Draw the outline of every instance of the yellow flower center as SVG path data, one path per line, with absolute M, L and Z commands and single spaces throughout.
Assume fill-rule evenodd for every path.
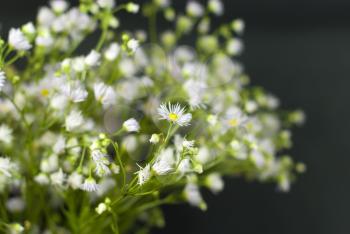
M 47 89 L 42 89 L 41 91 L 41 95 L 45 97 L 47 97 L 49 94 L 49 90 Z
M 169 117 L 170 120 L 175 122 L 176 121 L 177 121 L 179 117 L 178 116 L 178 115 L 174 113 L 170 113 L 168 117 Z
M 238 119 L 234 118 L 230 120 L 229 121 L 229 125 L 233 127 L 236 127 L 239 123 Z

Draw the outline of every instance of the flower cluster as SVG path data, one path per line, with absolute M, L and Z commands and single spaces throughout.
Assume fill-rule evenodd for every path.
M 153 226 L 163 226 L 163 217 L 160 208 L 162 204 L 185 202 L 204 210 L 208 207 L 200 192 L 204 187 L 216 194 L 224 189 L 224 176 L 239 176 L 262 182 L 276 183 L 279 191 L 288 191 L 297 174 L 306 170 L 304 165 L 281 153 L 292 146 L 290 127 L 304 123 L 305 116 L 301 111 L 286 111 L 279 109 L 279 99 L 261 88 L 249 85 L 249 78 L 237 58 L 243 51 L 242 35 L 245 29 L 244 22 L 239 18 L 215 28 L 211 26 L 212 19 L 225 13 L 221 0 L 209 0 L 206 5 L 193 0 L 189 1 L 183 12 L 176 12 L 169 0 L 153 0 L 141 6 L 132 2 L 116 4 L 115 0 L 81 0 L 79 6 L 71 6 L 66 0 L 53 0 L 40 9 L 35 23 L 30 22 L 19 28 L 11 28 L 6 39 L 0 39 L 0 232 L 8 233 L 147 233 Z M 120 10 L 132 14 L 141 13 L 149 20 L 149 31 L 122 29 Z M 174 29 L 158 32 L 157 23 L 160 19 L 174 23 Z M 80 44 L 90 36 L 99 36 L 94 47 L 88 50 Z M 196 37 L 194 49 L 182 43 L 189 34 Z M 25 68 L 16 66 L 19 60 L 25 61 Z

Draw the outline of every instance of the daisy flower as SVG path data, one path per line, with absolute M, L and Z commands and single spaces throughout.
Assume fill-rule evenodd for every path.
M 143 185 L 145 183 L 150 179 L 151 175 L 151 169 L 150 164 L 147 164 L 144 168 L 140 167 L 140 170 L 137 172 L 136 173 L 138 176 L 138 183 L 139 185 Z
M 132 132 L 138 132 L 140 130 L 140 126 L 138 122 L 133 118 L 127 120 L 123 123 L 123 127 L 127 130 L 125 131 Z
M 163 104 L 162 103 L 158 109 L 158 114 L 161 116 L 160 119 L 163 119 L 168 121 L 172 123 L 178 124 L 180 126 L 186 126 L 190 125 L 189 121 L 190 122 L 192 118 L 192 115 L 189 113 L 185 113 L 185 108 L 182 108 L 179 103 L 173 105 L 169 103 L 167 104 L 169 105 Z

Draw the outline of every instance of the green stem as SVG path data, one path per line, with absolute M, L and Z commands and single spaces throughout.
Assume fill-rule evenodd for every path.
M 121 159 L 121 155 L 119 153 L 119 148 L 117 144 L 113 141 L 111 139 L 111 144 L 112 144 L 116 153 L 116 157 L 120 166 L 123 178 L 123 183 L 122 190 L 124 193 L 126 181 L 126 174 L 125 169 L 123 163 Z

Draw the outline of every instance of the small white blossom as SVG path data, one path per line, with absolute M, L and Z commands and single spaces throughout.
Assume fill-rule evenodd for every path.
M 139 46 L 139 41 L 135 39 L 131 39 L 127 42 L 127 46 L 129 50 L 133 53 L 135 53 Z
M 85 59 L 82 55 L 81 57 L 76 57 L 78 58 L 73 59 L 72 63 L 72 67 L 74 71 L 80 73 L 84 71 L 85 71 L 86 68 Z
M 109 166 L 110 163 L 108 159 L 106 154 L 102 153 L 100 150 L 96 149 L 94 150 L 93 150 L 91 155 L 93 160 L 95 164 L 95 172 L 98 176 L 102 177 L 103 176 L 108 175 L 112 172 L 111 171 L 108 166 Z
M 236 33 L 241 34 L 244 32 L 245 28 L 245 22 L 241 19 L 237 19 L 233 21 L 231 25 L 232 25 L 232 28 Z
M 188 202 L 193 206 L 195 206 L 201 208 L 202 210 L 206 210 L 206 205 L 202 197 L 198 187 L 197 185 L 192 183 L 188 183 L 185 187 L 184 192 L 185 197 Z
M 15 164 L 13 164 L 9 158 L 6 158 L 0 157 L 0 174 L 2 174 L 6 176 L 7 177 L 11 177 L 12 175 L 11 176 L 12 169 L 13 171 L 16 167 Z
M 100 203 L 96 208 L 95 210 L 97 214 L 101 215 L 103 213 L 107 210 L 107 205 L 104 203 Z
M 54 185 L 62 186 L 65 181 L 66 177 L 67 176 L 63 173 L 62 169 L 58 169 L 60 170 L 56 172 L 51 174 L 50 177 L 51 183 Z
M 49 179 L 47 175 L 43 173 L 41 173 L 39 174 L 34 177 L 34 181 L 41 185 L 45 185 L 49 184 Z
M 82 175 L 76 172 L 74 172 L 70 175 L 69 176 L 67 180 L 68 185 L 74 189 L 79 189 L 82 184 L 83 179 Z
M 157 144 L 159 142 L 160 138 L 158 134 L 152 134 L 151 138 L 150 138 L 149 142 L 153 144 Z
M 125 131 L 132 132 L 138 132 L 140 130 L 140 126 L 138 122 L 133 118 L 129 119 L 123 123 L 123 127 L 127 130 Z
M 115 60 L 118 56 L 120 51 L 120 47 L 118 43 L 112 43 L 107 49 L 104 54 L 104 55 L 107 60 L 111 61 Z
M 138 12 L 140 8 L 140 7 L 139 5 L 132 2 L 128 2 L 130 3 L 127 3 L 126 8 L 127 11 L 131 13 L 138 13 Z
M 31 22 L 26 23 L 25 25 L 23 25 L 22 29 L 24 33 L 31 35 L 34 35 L 36 33 L 36 29 L 33 23 Z
M 13 130 L 5 124 L 1 124 L 3 125 L 0 125 L 0 142 L 2 142 L 6 144 L 11 144 L 13 139 L 13 133 L 12 135 Z
M 106 8 L 111 9 L 115 7 L 115 0 L 97 0 L 97 4 L 102 8 Z
M 110 105 L 114 104 L 116 101 L 116 93 L 112 87 L 108 86 L 102 82 L 97 82 L 99 83 L 95 83 L 93 87 L 94 95 L 97 101 L 101 102 L 105 107 L 108 107 Z
M 235 55 L 239 55 L 243 50 L 243 44 L 241 40 L 237 39 L 230 39 L 227 43 L 226 49 L 228 54 L 235 56 Z
M 6 207 L 9 211 L 13 213 L 17 213 L 23 211 L 25 207 L 25 201 L 20 197 L 12 197 L 14 198 L 10 198 L 6 203 Z
M 28 40 L 25 36 L 20 29 L 11 28 L 9 33 L 8 40 L 9 45 L 19 51 L 25 51 L 31 49 L 32 46 L 30 44 Z
M 209 175 L 206 178 L 205 182 L 208 187 L 213 193 L 217 193 L 222 191 L 224 187 L 224 182 L 219 173 L 213 173 Z
M 83 124 L 84 120 L 82 115 L 80 111 L 76 110 L 72 110 L 66 118 L 65 121 L 66 130 L 69 131 L 73 131 L 78 129 Z
M 195 1 L 190 1 L 187 3 L 186 10 L 188 14 L 189 15 L 195 17 L 199 17 L 203 15 L 204 13 L 204 9 L 202 5 Z
M 86 56 L 85 61 L 86 65 L 91 66 L 89 67 L 93 67 L 99 65 L 100 60 L 101 56 L 100 53 L 94 50 L 93 50 Z
M 90 178 L 85 179 L 84 183 L 80 186 L 80 189 L 88 192 L 93 192 L 98 190 L 99 189 L 99 185 L 96 183 L 95 179 L 92 178 L 92 177 L 88 177 Z
M 0 70 L 0 91 L 2 91 L 2 90 L 5 85 L 6 80 L 6 76 L 4 71 Z
M 47 48 L 49 48 L 53 45 L 54 41 L 53 37 L 52 37 L 50 32 L 47 30 L 45 30 L 41 32 L 40 33 L 37 37 L 36 36 L 35 43 L 38 47 L 39 46 Z
M 185 114 L 185 108 L 181 108 L 180 104 L 170 105 L 172 104 L 168 103 L 168 107 L 166 104 L 161 104 L 159 108 L 158 109 L 158 114 L 161 116 L 160 119 L 168 120 L 169 122 L 177 124 L 180 126 L 188 126 L 192 118 L 192 115 L 189 113 Z
M 24 229 L 25 230 L 23 226 L 21 224 L 17 223 L 13 223 L 8 225 L 9 230 L 9 234 L 19 234 L 23 233 Z
M 140 167 L 140 170 L 137 172 L 138 176 L 138 183 L 139 185 L 143 185 L 145 183 L 150 179 L 151 175 L 151 169 L 150 164 L 148 164 L 143 168 Z
M 50 3 L 50 5 L 54 12 L 61 13 L 67 10 L 67 9 L 69 5 L 65 0 L 52 0 Z
M 210 11 L 217 15 L 222 15 L 224 10 L 223 4 L 222 4 L 221 0 L 210 0 L 208 4 L 208 7 Z
M 185 139 L 184 139 L 182 143 L 182 145 L 183 147 L 188 149 L 193 147 L 195 143 L 195 141 L 191 140 L 193 141 L 189 141 Z
M 155 173 L 159 175 L 163 175 L 167 174 L 173 170 L 174 168 L 175 159 L 174 158 L 174 153 L 173 149 L 169 148 L 163 150 L 158 156 L 155 162 L 152 167 L 153 171 L 155 171 Z

